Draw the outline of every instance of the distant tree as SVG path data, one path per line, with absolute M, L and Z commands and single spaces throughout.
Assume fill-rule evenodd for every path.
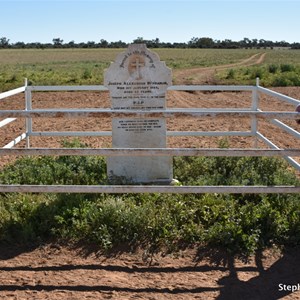
M 53 38 L 53 41 L 52 39 L 55 48 L 59 48 L 62 47 L 63 40 L 59 38 Z
M 100 40 L 100 44 L 99 44 L 101 48 L 107 48 L 109 44 L 106 40 L 102 39 Z
M 123 48 L 127 47 L 127 44 L 124 42 L 120 40 L 116 42 L 111 42 L 109 45 L 110 48 Z
M 151 40 L 151 47 L 154 48 L 159 48 L 160 46 L 160 42 L 159 38 L 154 38 L 156 39 Z
M 266 48 L 266 45 L 267 41 L 263 39 L 260 39 L 258 43 L 258 47 L 261 48 Z
M 199 48 L 213 48 L 214 46 L 214 42 L 212 38 L 207 37 L 203 37 L 199 39 L 198 42 Z
M 300 43 L 294 43 L 291 45 L 291 49 L 300 49 Z
M 176 48 L 184 48 L 182 49 L 187 48 L 187 44 L 185 43 L 181 43 L 175 42 L 174 44 L 173 42 L 173 47 Z
M 134 44 L 138 44 L 145 43 L 145 39 L 144 41 L 143 37 L 138 37 L 134 40 L 133 41 Z
M 44 44 L 37 42 L 36 44 L 36 48 L 40 49 L 44 49 L 45 48 L 45 44 Z
M 239 42 L 241 48 L 247 48 L 251 47 L 251 41 L 250 39 L 245 37 L 242 41 Z
M 88 41 L 87 44 L 87 48 L 95 48 L 96 46 L 95 42 L 93 41 Z
M 76 46 L 75 41 L 73 40 L 71 41 L 67 44 L 65 45 L 70 48 L 75 48 Z
M 14 44 L 13 47 L 18 49 L 22 49 L 26 48 L 26 44 L 23 42 L 18 42 Z
M 290 44 L 287 42 L 283 40 L 284 41 L 276 42 L 276 46 L 281 47 L 289 47 Z
M 197 43 L 198 45 L 199 38 L 194 37 L 193 36 L 189 42 L 188 41 L 188 46 L 191 48 L 197 48 Z
M 252 47 L 254 47 L 254 48 L 258 46 L 258 39 L 252 39 L 252 40 L 251 44 L 252 42 Z
M 77 47 L 80 48 L 87 48 L 86 44 L 83 42 L 81 42 L 77 44 Z
M 37 48 L 37 49 L 41 48 L 41 49 L 45 48 L 47 44 L 42 44 L 38 42 L 31 42 L 33 43 L 28 43 L 26 44 L 26 48 Z
M 47 43 L 43 44 L 44 48 L 51 48 L 54 46 L 50 43 Z
M 233 44 L 232 40 L 228 39 L 224 39 L 226 40 L 221 41 L 221 44 L 222 48 L 232 48 L 232 42 Z
M 9 46 L 9 39 L 5 37 L 1 37 L 0 40 L 0 48 L 8 48 Z
M 167 48 L 173 48 L 173 44 L 169 42 L 165 42 L 167 43 L 164 43 L 164 47 Z

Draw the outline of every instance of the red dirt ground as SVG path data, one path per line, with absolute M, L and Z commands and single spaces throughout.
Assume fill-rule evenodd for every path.
M 37 248 L 26 249 L 19 247 L 11 248 L 0 245 L 0 299 L 14 300 L 37 299 L 65 300 L 110 299 L 143 299 L 156 300 L 173 299 L 177 300 L 206 299 L 233 300 L 246 299 L 253 300 L 300 299 L 300 291 L 292 292 L 290 285 L 300 285 L 300 249 L 291 249 L 284 252 L 274 249 L 260 253 L 246 261 L 232 257 L 216 250 L 208 250 L 201 247 L 190 249 L 171 255 L 162 253 L 151 256 L 141 250 L 134 253 L 122 252 L 104 255 L 86 247 L 71 247 L 51 244 Z M 251 94 L 246 92 L 216 93 L 206 93 L 168 92 L 167 97 L 167 107 L 246 108 L 251 107 Z M 36 93 L 33 97 L 33 108 L 75 108 L 110 107 L 108 93 L 85 92 L 71 93 L 58 92 L 56 93 Z M 207 131 L 250 130 L 251 121 L 246 119 L 217 118 L 213 119 L 205 118 L 194 119 L 190 118 L 174 119 L 170 118 L 168 122 L 168 130 L 194 130 Z M 111 119 L 43 119 L 33 120 L 33 130 L 64 131 L 102 131 L 111 129 Z M 268 122 L 260 120 L 258 129 L 281 148 L 299 148 L 299 142 Z M 202 84 L 210 84 L 216 68 L 204 68 L 186 71 L 177 71 L 175 83 Z M 168 139 L 168 147 L 218 147 L 219 137 L 173 137 Z M 3 146 L 24 131 L 24 119 L 13 123 L 1 130 L 0 145 Z M 295 106 L 281 103 L 266 96 L 260 96 L 260 108 L 264 110 L 295 111 Z M 31 141 L 31 147 L 59 147 L 63 138 L 47 137 L 33 137 Z M 24 108 L 24 96 L 15 96 L 0 102 L 0 109 L 15 109 Z M 256 144 L 254 138 L 228 137 L 231 147 L 252 147 Z M 112 138 L 106 137 L 86 138 L 83 140 L 94 147 L 110 147 Z M 300 99 L 300 88 L 277 88 L 276 90 L 295 98 Z M 251 65 L 261 63 L 265 55 L 256 55 L 238 64 Z M 13 157 L 1 157 L 0 167 L 12 161 Z M 293 128 L 299 131 L 300 127 L 295 121 L 287 121 Z M 258 142 L 258 147 L 265 147 L 262 143 Z M 24 147 L 24 141 L 17 146 Z
M 193 107 L 208 108 L 251 108 L 251 92 L 229 92 L 225 93 L 217 92 L 213 93 L 203 92 L 196 92 L 192 93 L 177 91 L 170 91 L 167 95 L 167 108 L 189 108 Z M 97 108 L 110 107 L 109 95 L 105 92 L 53 92 L 49 93 L 33 93 L 33 108 Z M 251 120 L 238 118 L 181 118 L 168 118 L 167 125 L 169 130 L 196 131 L 249 131 L 251 128 Z M 110 118 L 104 118 L 100 119 L 92 118 L 67 119 L 63 118 L 42 118 L 33 120 L 33 131 L 103 131 L 111 130 L 111 122 Z M 260 119 L 258 127 L 259 131 L 280 147 L 289 148 L 299 148 L 299 141 L 268 122 Z M 221 137 L 168 137 L 168 147 L 200 147 L 204 148 L 213 147 L 217 147 Z M 22 133 L 25 128 L 25 121 L 20 119 L 1 129 L 0 144 L 3 146 Z M 276 111 L 295 111 L 295 106 L 285 103 L 281 103 L 265 95 L 261 95 L 259 107 L 263 110 Z M 64 137 L 31 137 L 31 147 L 60 147 Z M 6 99 L 0 102 L 0 109 L 24 109 L 24 95 L 18 95 Z M 250 137 L 227 137 L 231 148 L 238 148 L 253 147 L 256 141 Z M 111 137 L 90 137 L 82 140 L 94 147 L 111 147 Z M 288 88 L 276 88 L 275 90 L 295 98 L 299 99 L 300 91 L 300 87 L 290 87 Z M 298 131 L 300 126 L 293 120 L 285 122 Z M 13 159 L 11 157 L 2 157 L 0 165 L 2 165 Z M 23 147 L 25 143 L 23 140 L 17 147 Z M 260 141 L 257 146 L 266 147 Z
M 218 299 L 234 300 L 245 299 L 251 300 L 292 299 L 300 299 L 300 291 L 292 292 L 287 290 L 287 285 L 299 284 L 300 276 L 300 251 L 295 249 L 282 253 L 276 250 L 269 250 L 259 254 L 245 262 L 216 251 L 207 251 L 203 248 L 186 250 L 174 255 L 159 254 L 149 257 L 141 251 L 134 253 L 128 253 L 124 252 L 106 256 L 80 247 L 71 249 L 65 246 L 50 245 L 29 250 L 16 248 L 14 249 L 0 248 L 0 298 L 9 300 L 38 299 L 64 300 L 99 299 L 150 299 L 165 300 L 169 299 L 180 300 L 203 299 L 207 300 Z

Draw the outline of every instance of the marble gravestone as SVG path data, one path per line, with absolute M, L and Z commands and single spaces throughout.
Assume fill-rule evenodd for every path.
M 104 84 L 109 89 L 112 108 L 116 110 L 150 110 L 152 111 L 166 109 L 166 104 L 165 93 L 172 80 L 171 69 L 166 67 L 165 62 L 161 61 L 156 53 L 152 52 L 143 44 L 131 44 L 126 51 L 118 55 L 116 59 L 106 71 L 104 75 Z M 172 161 L 172 157 L 153 156 L 149 156 L 143 157 L 134 157 L 130 156 L 122 157 L 109 157 L 107 160 L 107 172 L 111 183 L 167 184 L 171 182 L 173 174 Z M 143 118 L 135 117 L 113 118 L 112 123 L 112 148 L 166 148 L 166 122 L 165 118 L 155 118 L 147 117 Z

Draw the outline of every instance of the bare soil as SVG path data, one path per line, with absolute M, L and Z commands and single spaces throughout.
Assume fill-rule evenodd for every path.
M 106 255 L 100 254 L 90 249 L 80 247 L 76 248 L 54 245 L 49 245 L 34 249 L 10 248 L 0 247 L 0 299 L 49 299 L 53 300 L 62 299 L 147 299 L 156 300 L 172 299 L 181 300 L 200 299 L 259 299 L 263 300 L 276 299 L 300 299 L 300 291 L 291 292 L 287 290 L 287 285 L 298 284 L 300 279 L 300 253 L 299 249 L 290 250 L 283 253 L 274 249 L 260 253 L 246 261 L 232 257 L 216 250 L 207 250 L 200 247 L 196 249 L 189 249 L 172 255 L 160 254 L 150 256 L 140 250 L 134 253 L 123 252 Z
M 196 92 L 170 91 L 167 95 L 167 108 L 174 108 L 233 108 L 250 108 L 252 99 L 251 92 Z M 37 109 L 48 108 L 101 108 L 110 107 L 109 95 L 105 92 L 42 92 L 33 94 L 32 107 Z M 223 117 L 205 118 L 180 117 L 167 119 L 168 130 L 181 131 L 251 131 L 251 120 L 247 118 L 237 118 Z M 107 117 L 99 119 L 93 118 L 38 118 L 33 120 L 33 131 L 107 131 L 111 130 L 111 119 Z M 259 120 L 258 130 L 279 147 L 288 148 L 299 148 L 299 140 L 265 120 Z M 186 137 L 168 137 L 167 143 L 169 147 L 194 147 L 207 148 L 218 147 L 221 137 Z M 25 131 L 25 120 L 19 119 L 1 129 L 0 145 L 5 145 Z M 266 111 L 295 111 L 295 106 L 290 104 L 277 101 L 267 95 L 260 95 L 259 108 Z M 232 136 L 227 138 L 231 148 L 251 148 L 257 145 L 264 148 L 267 146 L 251 137 Z M 69 138 L 48 136 L 47 137 L 35 136 L 30 139 L 31 147 L 61 147 L 62 141 Z M 24 95 L 15 95 L 0 102 L 0 109 L 25 109 Z M 111 147 L 111 137 L 89 137 L 81 139 L 92 147 Z M 299 99 L 300 87 L 275 88 L 274 90 L 290 96 Z M 293 120 L 289 121 L 283 120 L 293 128 L 299 131 L 299 125 Z M 13 159 L 12 157 L 1 157 L 0 167 Z M 22 141 L 16 147 L 24 147 L 26 141 Z
M 282 285 L 300 284 L 300 249 L 291 249 L 283 252 L 275 249 L 268 250 L 251 257 L 246 261 L 226 254 L 216 249 L 207 250 L 201 246 L 170 255 L 163 253 L 152 255 L 141 250 L 133 253 L 121 251 L 105 255 L 85 246 L 71 247 L 64 245 L 51 244 L 40 247 L 31 248 L 0 246 L 0 299 L 14 300 L 35 299 L 67 300 L 84 299 L 182 299 L 186 300 L 197 299 L 259 299 L 300 299 L 300 291 L 292 292 L 290 287 Z M 251 94 L 247 92 L 214 93 L 192 92 L 168 92 L 167 97 L 167 107 L 242 108 L 251 108 Z M 110 107 L 109 97 L 107 93 L 88 92 L 57 92 L 55 93 L 34 93 L 33 98 L 33 108 L 90 108 Z M 181 118 L 176 119 L 170 118 L 168 122 L 168 130 L 197 131 L 248 131 L 252 128 L 250 119 L 215 118 Z M 93 118 L 79 119 L 52 119 L 43 118 L 33 120 L 33 131 L 100 131 L 111 130 L 111 122 L 109 118 L 97 119 Z M 289 136 L 285 132 L 266 121 L 260 120 L 258 130 L 280 147 L 289 148 L 299 148 L 299 141 Z M 220 137 L 168 137 L 168 147 L 217 147 Z M 0 144 L 2 147 L 24 131 L 25 120 L 17 120 L 1 130 Z M 295 111 L 295 106 L 281 103 L 263 95 L 260 99 L 260 108 L 264 110 Z M 231 147 L 266 147 L 261 142 L 249 137 L 237 137 L 227 137 Z M 31 147 L 60 147 L 63 138 L 50 137 L 31 137 Z M 17 95 L 0 102 L 0 109 L 24 109 L 24 95 Z M 111 137 L 90 137 L 82 140 L 94 147 L 111 147 Z M 192 83 L 209 83 L 214 70 L 207 67 Z M 300 99 L 300 88 L 276 88 L 275 90 L 295 98 Z M 243 63 L 259 63 L 264 58 L 255 56 Z M 13 161 L 13 157 L 1 157 L 1 166 Z M 182 84 L 187 73 L 177 72 L 178 77 Z M 287 121 L 298 132 L 300 127 L 295 121 Z M 24 141 L 17 146 L 24 147 Z M 199 69 L 193 73 L 198 74 Z

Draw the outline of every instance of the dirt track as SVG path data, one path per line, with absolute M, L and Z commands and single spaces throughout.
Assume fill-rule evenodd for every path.
M 241 66 L 249 66 L 261 64 L 264 60 L 266 53 L 256 54 L 242 61 L 237 63 L 218 66 L 210 67 L 193 68 L 186 70 L 178 70 L 174 71 L 175 84 L 214 84 L 213 80 L 214 74 L 218 71 Z

